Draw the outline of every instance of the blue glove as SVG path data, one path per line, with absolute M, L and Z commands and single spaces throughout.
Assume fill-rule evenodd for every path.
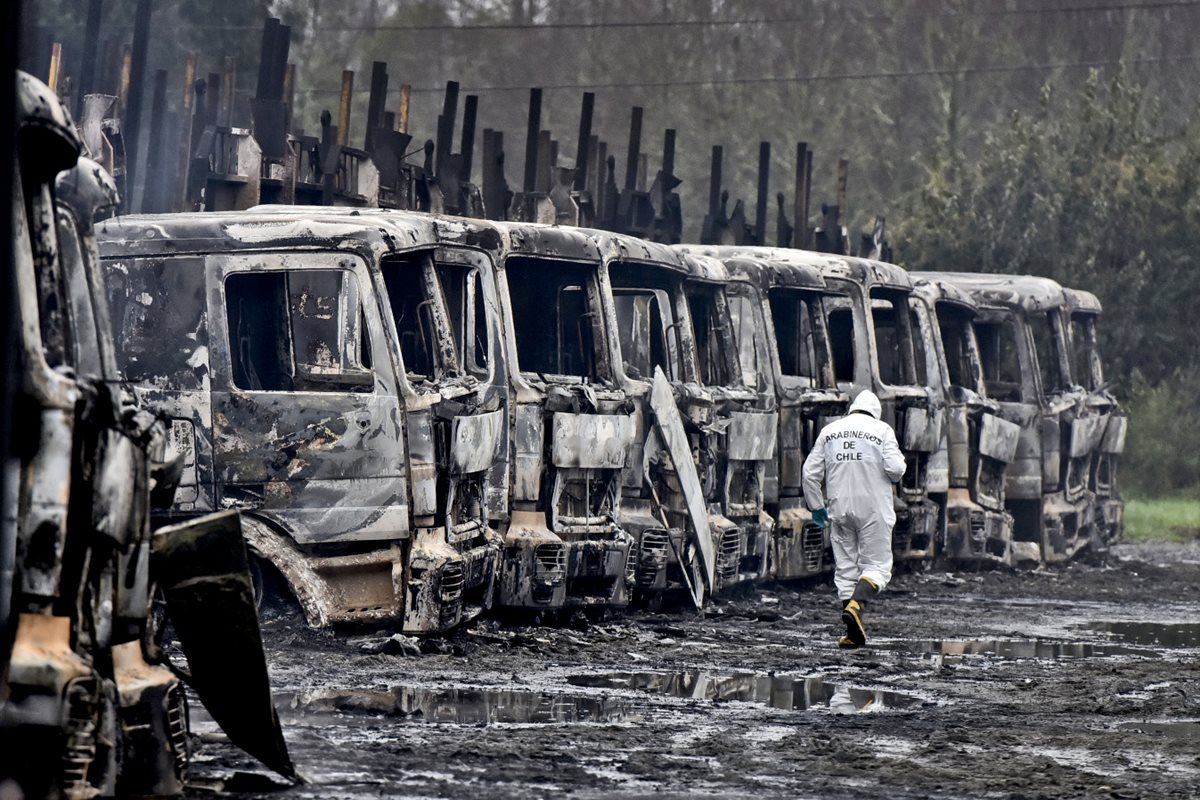
M 813 511 L 812 513 L 813 523 L 819 528 L 823 529 L 827 527 L 829 523 L 829 517 L 826 509 L 822 508 Z

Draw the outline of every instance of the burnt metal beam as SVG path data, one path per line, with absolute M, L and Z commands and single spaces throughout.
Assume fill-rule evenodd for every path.
M 99 32 L 101 26 L 103 11 L 103 0 L 88 0 L 88 5 L 80 66 L 78 91 L 75 100 L 75 114 L 78 119 L 82 112 L 83 96 L 94 92 L 97 63 L 97 52 L 100 40 Z
M 370 152 L 374 150 L 374 129 L 383 127 L 384 123 L 383 118 L 386 101 L 388 79 L 386 62 L 376 61 L 372 63 L 372 70 L 364 145 L 364 149 Z
M 722 145 L 713 145 L 712 149 L 710 169 L 709 215 L 715 219 L 719 212 L 721 199 L 722 183 L 723 149 Z
M 157 70 L 154 77 L 149 131 L 150 135 L 147 148 L 145 185 L 142 194 L 141 211 L 146 212 L 161 212 L 163 208 L 164 189 L 166 181 L 163 146 L 163 138 L 166 125 L 166 90 L 168 74 L 166 70 Z
M 477 95 L 467 95 L 464 105 L 463 127 L 461 136 L 460 151 L 462 158 L 460 172 L 460 181 L 470 184 L 473 165 L 473 157 L 475 141 L 475 133 L 479 99 Z
M 411 84 L 406 83 L 401 85 L 400 92 L 399 108 L 397 115 L 397 132 L 408 134 L 411 96 Z
M 139 163 L 139 150 L 141 127 L 142 106 L 147 58 L 149 32 L 153 7 L 152 0 L 138 0 L 135 16 L 134 32 L 131 53 L 131 64 L 128 95 L 128 105 L 125 110 L 122 134 L 126 144 L 126 191 L 133 195 L 136 185 L 136 174 Z
M 800 249 L 806 249 L 809 241 L 809 220 L 811 189 L 811 175 L 812 153 L 806 142 L 799 142 L 797 146 L 796 161 L 794 205 L 794 223 L 793 246 Z
M 536 191 L 538 173 L 538 149 L 540 132 L 542 93 L 542 88 L 531 88 L 530 93 L 527 126 L 526 148 L 522 191 L 529 193 Z
M 192 50 L 186 58 L 176 159 L 176 181 L 173 195 L 169 202 L 171 211 L 186 211 L 189 170 L 192 153 L 192 139 L 198 104 L 196 80 L 198 53 Z
M 574 185 L 575 191 L 584 191 L 587 187 L 588 177 L 587 173 L 591 146 L 591 136 L 594 108 L 595 94 L 591 92 L 584 92 L 582 99 L 582 104 L 578 138 L 577 143 Z
M 352 95 L 353 95 L 354 72 L 349 70 L 343 70 L 338 116 L 336 145 L 343 147 L 349 144 L 349 135 Z
M 758 177 L 755 226 L 755 238 L 756 244 L 763 245 L 766 241 L 766 231 L 769 191 L 770 143 L 763 140 L 759 147 Z
M 442 113 L 438 118 L 438 125 L 436 133 L 436 148 L 435 157 L 436 161 L 435 174 L 440 177 L 446 170 L 451 154 L 453 136 L 456 122 L 459 90 L 459 83 L 455 81 L 448 81 L 445 88 Z
M 637 189 L 637 178 L 639 163 L 643 107 L 632 107 L 630 127 L 629 146 L 627 153 L 627 158 L 624 189 L 629 192 Z

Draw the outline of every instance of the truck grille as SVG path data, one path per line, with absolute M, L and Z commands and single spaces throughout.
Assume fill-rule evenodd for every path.
M 181 684 L 176 683 L 170 687 L 164 699 L 168 732 L 175 758 L 176 777 L 183 782 L 190 760 L 190 752 L 188 734 L 188 710 L 185 692 Z
M 807 523 L 803 526 L 801 543 L 804 568 L 808 572 L 815 572 L 819 570 L 824 552 L 824 531 L 813 523 Z
M 1087 489 L 1090 478 L 1090 455 L 1068 459 L 1065 486 L 1065 493 L 1068 500 L 1074 501 L 1080 498 Z
M 903 553 L 907 552 L 911 544 L 912 532 L 912 519 L 906 514 L 902 515 L 898 515 L 893 532 L 893 551 L 897 553 Z
M 82 796 L 90 787 L 87 778 L 90 767 L 96 757 L 96 723 L 99 688 L 98 682 L 92 675 L 72 680 L 65 691 L 65 717 L 60 782 L 65 796 Z
M 459 561 L 446 564 L 442 571 L 440 589 L 440 598 L 443 603 L 454 603 L 461 599 L 464 582 L 463 566 Z
M 647 529 L 642 533 L 640 547 L 640 551 L 636 574 L 636 580 L 639 586 L 651 586 L 656 579 L 661 565 L 666 563 L 669 546 L 669 532 L 662 529 Z
M 539 581 L 555 585 L 561 583 L 565 576 L 566 555 L 564 547 L 559 543 L 538 545 L 535 549 L 535 578 Z
M 741 556 L 741 532 L 736 526 L 724 530 L 721 534 L 718 558 L 718 568 L 721 578 L 728 580 L 733 579 L 738 573 L 738 569 Z

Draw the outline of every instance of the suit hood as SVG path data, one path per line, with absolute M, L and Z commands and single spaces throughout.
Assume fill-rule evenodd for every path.
M 849 408 L 849 412 L 862 411 L 867 413 L 877 420 L 881 418 L 881 404 L 877 396 L 871 390 L 864 390 L 856 397 Z

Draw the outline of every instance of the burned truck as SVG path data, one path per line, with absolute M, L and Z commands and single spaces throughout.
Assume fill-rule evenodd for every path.
M 1098 325 L 1103 306 L 1095 295 L 1087 291 L 1064 287 L 1068 314 L 1072 375 L 1088 393 L 1088 405 L 1091 411 L 1105 419 L 1103 434 L 1093 456 L 1089 489 L 1094 493 L 1095 506 L 1093 547 L 1101 549 L 1122 538 L 1124 526 L 1124 505 L 1117 488 L 1116 473 L 1120 455 L 1123 451 L 1127 427 L 1127 417 L 1105 380 L 1103 363 L 1098 340 Z
M 911 306 L 913 284 L 904 269 L 885 262 L 782 248 L 725 246 L 717 250 L 724 257 L 748 257 L 778 264 L 816 269 L 824 279 L 828 292 L 821 303 L 832 354 L 835 388 L 851 397 L 870 388 L 881 400 L 883 419 L 894 428 L 906 461 L 906 472 L 897 488 L 895 500 L 897 519 L 893 534 L 895 557 L 904 560 L 928 560 L 934 557 L 944 523 L 944 499 L 933 495 L 946 489 L 935 482 L 938 453 L 943 447 L 945 409 L 940 374 L 929 372 L 924 339 L 915 327 Z
M 281 207 L 237 214 L 132 216 L 106 223 L 101 241 L 122 374 L 171 418 L 171 447 L 183 460 L 181 481 L 165 520 L 179 520 L 217 509 L 241 509 L 263 587 L 282 580 L 313 625 L 387 620 L 414 634 L 445 630 L 489 605 L 499 557 L 499 539 L 489 524 L 489 507 L 504 501 L 487 495 L 505 427 L 507 397 L 492 275 L 479 252 L 440 249 L 432 220 L 426 216 Z
M 1000 417 L 1000 404 L 988 397 L 981 359 L 973 324 L 977 311 L 975 303 L 961 290 L 944 281 L 922 278 L 920 273 L 910 273 L 916 284 L 913 298 L 914 320 L 924 340 L 929 373 L 940 372 L 946 408 L 945 447 L 946 522 L 945 539 L 939 546 L 939 555 L 956 562 L 1012 564 L 1013 518 L 1005 509 L 1005 481 L 1007 465 L 1014 459 L 1020 427 Z
M 611 342 L 615 332 L 605 317 L 600 278 L 600 254 L 597 245 L 579 229 L 533 224 L 438 218 L 437 225 L 442 241 L 481 249 L 494 267 L 504 338 L 506 378 L 512 406 L 506 443 L 508 474 L 504 484 L 511 499 L 511 513 L 499 526 L 503 534 L 503 557 L 496 601 L 503 607 L 550 611 L 566 608 L 627 606 L 630 598 L 630 558 L 633 541 L 619 520 L 621 477 L 634 431 L 631 405 L 614 372 Z
M 773 521 L 765 511 L 766 469 L 775 456 L 778 423 L 772 373 L 744 361 L 741 355 L 765 354 L 766 343 L 748 318 L 745 325 L 734 325 L 731 298 L 750 295 L 750 284 L 733 281 L 719 260 L 616 234 L 596 231 L 592 233 L 603 253 L 608 318 L 619 334 L 615 352 L 620 380 L 636 404 L 634 442 L 625 473 L 622 519 L 637 539 L 636 578 L 638 590 L 652 600 L 669 590 L 687 588 L 698 603 L 704 591 L 712 592 L 767 575 Z
M 767 463 L 764 490 L 765 509 L 776 521 L 771 560 L 771 576 L 778 579 L 801 578 L 833 569 L 827 531 L 815 525 L 803 499 L 802 474 L 803 461 L 824 424 L 847 413 L 849 399 L 837 386 L 822 301 L 828 290 L 820 272 L 813 266 L 731 254 L 722 259 L 733 275 L 749 284 L 749 293 L 739 292 L 729 298 L 735 326 L 754 325 L 767 347 L 753 368 L 771 371 L 779 417 L 776 457 Z M 683 245 L 682 250 L 719 255 L 727 249 Z M 754 354 L 743 345 L 740 352 Z
M 19 74 L 19 141 L 12 198 L 17 386 L 12 422 L 13 443 L 4 467 L 17 483 L 3 498 L 0 563 L 0 784 L 12 780 L 27 797 L 91 797 L 104 794 L 168 795 L 181 793 L 189 757 L 187 705 L 182 684 L 160 649 L 151 598 L 163 597 L 189 663 L 189 682 L 232 740 L 284 775 L 294 776 L 271 700 L 261 642 L 236 514 L 213 515 L 186 526 L 150 533 L 150 508 L 173 488 L 177 470 L 163 459 L 167 431 L 157 416 L 135 400 L 118 379 L 92 219 L 117 205 L 115 182 L 95 162 L 79 158 L 80 142 L 58 98 L 43 84 Z M 205 658 L 206 642 L 222 641 L 221 659 Z
M 1006 508 L 1014 517 L 1013 558 L 1019 563 L 1057 562 L 1070 559 L 1090 542 L 1094 509 L 1090 484 L 1094 456 L 1104 437 L 1107 419 L 1089 407 L 1086 390 L 1072 383 L 1066 297 L 1060 284 L 1042 277 L 939 272 L 921 274 L 925 279 L 942 281 L 966 291 L 980 308 L 975 327 L 989 397 L 1000 403 L 1000 415 L 1021 428 L 1015 455 L 1006 472 Z

